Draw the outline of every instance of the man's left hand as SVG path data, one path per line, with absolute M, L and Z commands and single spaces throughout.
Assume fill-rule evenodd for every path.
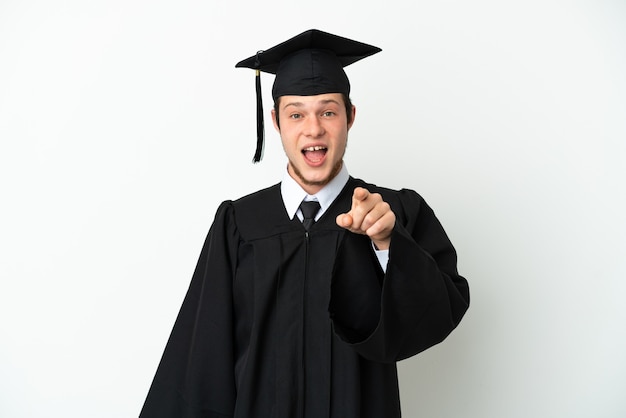
M 352 199 L 352 206 L 350 211 L 346 213 L 338 215 L 335 222 L 340 226 L 354 233 L 368 235 L 378 250 L 388 250 L 391 239 L 391 233 L 395 224 L 396 218 L 388 203 L 383 200 L 381 195 L 377 193 L 371 193 L 365 188 L 357 187 L 354 191 Z

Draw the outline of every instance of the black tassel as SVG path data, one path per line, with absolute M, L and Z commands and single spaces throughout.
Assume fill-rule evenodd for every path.
M 264 146 L 264 123 L 262 99 L 260 73 L 261 63 L 260 56 L 264 51 L 261 50 L 257 51 L 255 63 L 256 71 L 255 83 L 256 85 L 257 115 L 257 144 L 255 154 L 253 159 L 253 163 L 257 163 L 260 162 L 263 156 Z
M 261 89 L 260 70 L 256 70 L 256 84 L 257 114 L 257 142 L 256 151 L 253 160 L 254 163 L 261 161 L 263 155 L 264 145 L 264 123 L 263 110 Z

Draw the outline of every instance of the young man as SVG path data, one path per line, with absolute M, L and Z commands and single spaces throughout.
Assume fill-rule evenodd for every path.
M 220 206 L 205 243 L 194 276 L 141 413 L 141 417 L 177 417 L 391 418 L 401 416 L 396 363 L 442 341 L 456 327 L 469 305 L 468 282 L 457 273 L 455 251 L 431 209 L 417 193 L 409 190 L 393 191 L 350 177 L 343 161 L 349 131 L 355 119 L 355 109 L 349 101 L 350 86 L 343 67 L 381 50 L 375 47 L 312 29 L 237 64 L 275 74 L 273 122 L 281 137 L 288 160 L 287 171 L 281 183 Z M 256 152 L 260 156 L 261 137 Z

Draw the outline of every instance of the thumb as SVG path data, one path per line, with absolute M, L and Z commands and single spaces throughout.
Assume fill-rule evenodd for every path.
M 337 216 L 336 221 L 337 225 L 343 228 L 350 228 L 353 222 L 353 217 L 349 214 L 345 213 Z

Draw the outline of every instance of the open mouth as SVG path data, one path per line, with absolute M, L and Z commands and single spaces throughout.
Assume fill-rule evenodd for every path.
M 317 163 L 321 162 L 324 158 L 326 154 L 328 148 L 321 146 L 314 146 L 308 147 L 303 149 L 302 152 L 306 160 L 312 163 Z

